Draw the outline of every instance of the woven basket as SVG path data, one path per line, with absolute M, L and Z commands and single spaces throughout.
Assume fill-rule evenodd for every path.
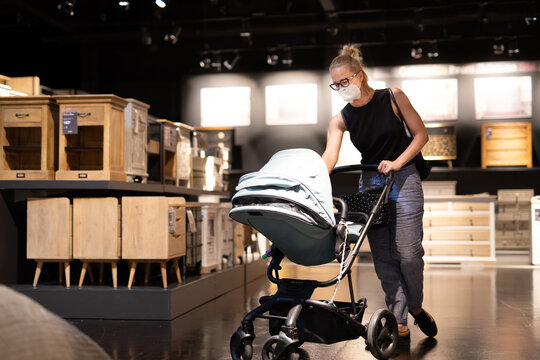
M 348 213 L 347 220 L 355 222 L 365 222 L 380 196 L 383 189 L 376 189 L 355 193 L 336 196 L 344 200 L 348 208 Z M 390 219 L 389 203 L 387 202 L 382 204 L 372 223 L 375 225 L 385 225 L 389 223 Z

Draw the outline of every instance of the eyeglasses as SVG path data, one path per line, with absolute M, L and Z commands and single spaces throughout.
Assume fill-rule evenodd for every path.
M 333 83 L 329 85 L 331 89 L 337 91 L 342 87 L 348 87 L 350 84 L 350 80 L 357 76 L 358 75 L 358 71 L 357 73 L 355 73 L 351 76 L 347 78 L 345 78 L 341 80 L 337 83 Z

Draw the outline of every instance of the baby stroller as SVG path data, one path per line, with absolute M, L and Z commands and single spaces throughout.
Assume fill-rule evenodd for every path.
M 382 207 L 388 202 L 388 197 L 393 181 L 393 173 L 389 175 L 372 208 L 366 213 L 348 213 L 347 204 L 342 198 L 332 197 L 332 188 L 325 163 L 316 152 L 306 149 L 291 149 L 277 152 L 261 170 L 241 177 L 232 200 L 233 208 L 229 214 L 232 219 L 251 226 L 267 237 L 273 243 L 266 255 L 272 258 L 267 269 L 267 277 L 279 287 L 275 294 L 261 297 L 259 306 L 247 314 L 230 340 L 230 349 L 233 360 L 247 360 L 253 357 L 253 341 L 255 337 L 253 321 L 257 318 L 268 319 L 270 336 L 263 345 L 262 356 L 264 360 L 292 360 L 309 359 L 307 352 L 299 346 L 306 342 L 329 344 L 363 337 L 370 351 L 376 358 L 387 359 L 397 347 L 398 332 L 396 319 L 388 309 L 379 309 L 372 316 L 368 324 L 362 325 L 362 318 L 367 305 L 366 298 L 355 300 L 351 276 L 351 268 L 368 230 L 376 220 Z M 288 279 L 279 277 L 280 264 L 285 256 L 294 263 L 306 266 L 320 265 L 336 260 L 340 261 L 340 273 L 328 281 Z M 349 282 L 350 302 L 311 300 L 315 288 L 337 285 L 346 276 Z M 355 165 L 337 168 L 331 173 L 356 170 L 377 170 L 376 166 Z M 350 216 L 354 215 L 354 224 L 350 224 Z M 333 204 L 337 207 L 338 213 L 334 215 Z M 349 244 L 356 243 L 351 250 Z

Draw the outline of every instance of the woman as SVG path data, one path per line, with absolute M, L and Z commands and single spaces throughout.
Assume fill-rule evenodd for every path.
M 373 90 L 368 84 L 368 78 L 361 63 L 359 49 L 347 44 L 332 62 L 329 69 L 332 80 L 331 88 L 337 91 L 348 104 L 330 120 L 326 150 L 322 156 L 330 172 L 336 164 L 344 131 L 350 132 L 352 142 L 362 154 L 362 163 L 371 164 L 379 164 L 378 172 L 386 175 L 393 170 L 395 181 L 390 195 L 391 205 L 391 225 L 369 229 L 368 236 L 376 272 L 385 293 L 385 300 L 388 307 L 394 314 L 398 322 L 399 344 L 410 345 L 410 331 L 407 324 L 408 311 L 414 317 L 415 322 L 426 335 L 431 337 L 437 335 L 437 327 L 433 317 L 422 308 L 423 294 L 423 259 L 424 251 L 422 246 L 423 228 L 422 222 L 424 201 L 420 177 L 414 164 L 414 158 L 421 150 L 428 140 L 427 132 L 421 119 L 403 92 L 399 89 Z M 360 179 L 360 188 L 382 186 L 384 179 L 383 175 L 365 172 Z M 413 138 L 412 142 L 407 135 L 402 121 L 404 120 Z M 404 119 L 400 119 L 398 109 L 392 99 L 392 93 Z

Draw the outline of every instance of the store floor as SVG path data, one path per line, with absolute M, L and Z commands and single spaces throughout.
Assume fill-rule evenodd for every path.
M 529 266 L 524 262 L 502 259 L 497 266 L 428 266 L 425 272 L 425 294 L 424 305 L 434 316 L 438 323 L 439 333 L 434 340 L 426 338 L 410 319 L 412 340 L 410 351 L 400 350 L 392 359 L 503 359 L 522 360 L 540 359 L 540 267 Z M 224 360 L 229 358 L 229 338 L 238 326 L 245 313 L 257 306 L 259 297 L 276 289 L 263 277 L 242 288 L 230 292 L 172 321 L 130 321 L 70 320 L 74 324 L 100 344 L 115 359 L 159 360 L 171 359 Z M 372 313 L 384 305 L 382 292 L 371 263 L 363 261 L 353 267 L 353 277 L 357 295 L 368 298 L 368 305 L 363 322 L 367 323 Z M 312 360 L 374 359 L 366 349 L 363 338 L 331 345 L 303 344 Z M 282 276 L 308 278 L 322 280 L 334 276 L 339 269 L 336 264 L 307 268 L 285 263 Z M 257 337 L 254 342 L 254 359 L 259 359 L 262 345 L 268 336 L 267 321 L 260 319 L 255 322 Z M 321 299 L 330 299 L 334 288 L 318 289 L 312 298 Z M 337 299 L 347 299 L 347 283 L 339 285 Z

